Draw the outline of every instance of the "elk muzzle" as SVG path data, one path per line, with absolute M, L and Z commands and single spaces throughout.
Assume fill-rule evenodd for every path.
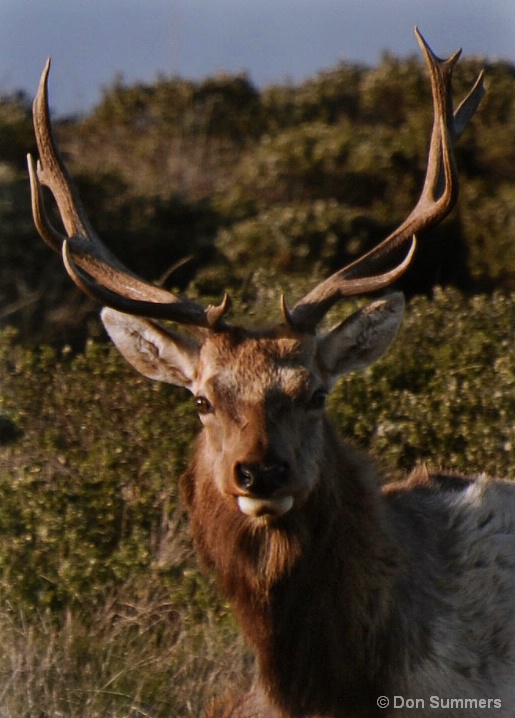
M 294 499 L 288 491 L 288 481 L 290 477 L 290 467 L 286 461 L 271 461 L 269 462 L 255 462 L 251 463 L 237 462 L 234 469 L 236 486 L 242 493 L 237 495 L 238 508 L 245 514 L 255 518 L 262 516 L 281 516 L 289 511 L 293 507 Z

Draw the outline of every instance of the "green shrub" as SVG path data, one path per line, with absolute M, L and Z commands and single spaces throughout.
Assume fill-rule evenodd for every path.
M 411 302 L 400 336 L 386 357 L 361 375 L 355 375 L 342 382 L 333 395 L 331 407 L 343 433 L 370 447 L 387 467 L 389 475 L 399 470 L 409 470 L 416 462 L 426 462 L 434 469 L 445 468 L 471 474 L 483 472 L 499 476 L 515 476 L 515 330 L 515 298 L 499 294 L 492 297 L 482 295 L 468 299 L 454 291 L 436 292 L 433 302 L 419 297 Z
M 74 601 L 93 601 L 109 586 L 123 581 L 149 567 L 152 553 L 158 546 L 169 513 L 176 508 L 176 478 L 182 467 L 196 419 L 181 395 L 166 385 L 150 385 L 124 366 L 112 349 L 90 344 L 85 354 L 72 358 L 49 350 L 29 351 L 4 339 L 2 350 L 2 390 L 0 412 L 12 420 L 23 435 L 17 443 L 4 448 L 1 463 L 0 534 L 10 539 L 0 554 L 0 586 L 9 584 L 9 593 L 22 603 L 58 607 Z

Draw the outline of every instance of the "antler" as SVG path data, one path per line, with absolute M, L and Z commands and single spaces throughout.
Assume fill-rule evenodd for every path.
M 62 254 L 65 266 L 72 279 L 86 293 L 104 304 L 122 312 L 159 319 L 168 319 L 181 323 L 209 329 L 222 329 L 224 325 L 223 318 L 230 306 L 230 300 L 226 294 L 220 305 L 204 307 L 191 301 L 179 298 L 172 293 L 146 282 L 139 278 L 122 264 L 99 239 L 90 224 L 74 184 L 67 171 L 54 141 L 49 115 L 48 94 L 48 76 L 51 63 L 48 59 L 43 72 L 33 107 L 34 126 L 40 160 L 36 166 L 30 154 L 28 160 L 34 222 L 41 237 L 51 248 Z M 48 187 L 55 198 L 66 233 L 65 237 L 53 227 L 46 212 L 43 197 L 42 186 Z
M 461 53 L 461 49 L 446 60 L 438 58 L 432 51 L 416 27 L 415 33 L 424 55 L 430 74 L 434 112 L 434 116 L 426 176 L 420 197 L 414 209 L 397 229 L 372 250 L 327 278 L 296 303 L 292 310 L 288 310 L 283 297 L 282 304 L 285 320 L 297 331 L 313 331 L 330 308 L 341 298 L 378 290 L 389 285 L 402 275 L 409 265 L 415 249 L 415 236 L 443 219 L 452 209 L 457 199 L 458 191 L 458 181 L 453 149 L 453 145 L 465 128 L 476 110 L 485 92 L 482 72 L 469 94 L 454 113 L 451 93 L 452 71 Z M 390 271 L 382 274 L 371 275 L 375 267 L 384 265 L 407 243 L 409 250 L 404 260 Z

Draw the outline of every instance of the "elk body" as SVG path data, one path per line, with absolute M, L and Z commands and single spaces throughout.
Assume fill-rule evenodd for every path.
M 49 123 L 46 67 L 33 108 L 40 163 L 29 162 L 35 223 L 43 239 L 62 253 L 67 270 L 77 284 L 108 307 L 101 313 L 106 329 L 125 357 L 145 376 L 189 388 L 193 395 L 203 424 L 191 465 L 181 480 L 197 553 L 216 576 L 258 661 L 254 690 L 223 713 L 234 718 L 372 718 L 376 716 L 494 716 L 514 718 L 515 703 L 515 487 L 506 482 L 416 472 L 404 482 L 383 487 L 372 460 L 341 439 L 323 411 L 326 394 L 340 375 L 368 366 L 387 350 L 401 324 L 404 302 L 399 292 L 380 297 L 327 332 L 317 333 L 316 328 L 330 307 L 342 297 L 381 290 L 394 282 L 408 268 L 415 246 L 414 236 L 449 213 L 458 195 L 453 144 L 472 116 L 484 92 L 480 79 L 454 114 L 451 97 L 451 74 L 459 53 L 447 60 L 438 59 L 419 36 L 431 76 L 434 116 L 426 178 L 418 205 L 399 228 L 368 254 L 329 277 L 289 309 L 283 299 L 283 322 L 269 329 L 248 329 L 226 323 L 229 299 L 207 309 L 140 280 L 114 258 L 94 234 L 56 148 Z M 51 188 L 67 235 L 63 235 L 49 224 L 42 198 L 42 185 Z M 170 319 L 187 332 L 162 328 L 154 319 Z

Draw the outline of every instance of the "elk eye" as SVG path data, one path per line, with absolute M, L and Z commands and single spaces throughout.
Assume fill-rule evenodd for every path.
M 195 396 L 194 401 L 196 408 L 199 413 L 203 415 L 207 414 L 213 411 L 213 406 L 206 397 L 202 396 Z
M 313 394 L 309 400 L 307 407 L 310 410 L 322 409 L 325 405 L 327 397 L 327 391 L 324 389 L 317 389 Z

